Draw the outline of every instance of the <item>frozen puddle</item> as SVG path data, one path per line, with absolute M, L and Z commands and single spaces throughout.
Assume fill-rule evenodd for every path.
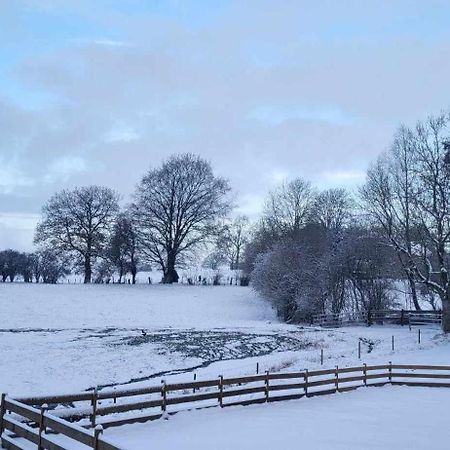
M 450 417 L 450 389 L 438 388 L 388 387 L 380 388 L 362 388 L 353 392 L 273 404 L 182 412 L 165 420 L 106 430 L 104 435 L 124 449 L 143 450 L 163 450 L 179 448 L 186 450 L 214 450 L 245 449 L 272 450 L 276 448 L 291 449 L 305 448 L 342 450 L 357 449 L 406 449 L 410 450 L 427 449 L 449 449 L 448 428 Z

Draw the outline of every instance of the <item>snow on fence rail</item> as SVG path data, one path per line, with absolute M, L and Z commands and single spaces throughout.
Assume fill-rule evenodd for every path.
M 96 427 L 93 433 L 86 429 L 75 424 L 66 421 L 49 413 L 46 404 L 41 405 L 40 409 L 32 407 L 24 403 L 10 398 L 3 394 L 1 408 L 0 425 L 1 447 L 13 450 L 23 450 L 29 448 L 29 443 L 37 444 L 37 449 L 61 450 L 65 450 L 69 448 L 73 448 L 74 441 L 87 447 L 97 450 L 120 450 L 119 448 L 105 440 L 101 437 L 102 427 Z M 57 433 L 67 438 L 63 444 L 52 437 L 48 432 Z
M 168 406 L 185 404 L 189 410 L 215 406 L 223 407 L 282 401 L 349 391 L 365 386 L 399 385 L 433 387 L 450 387 L 450 366 L 440 365 L 401 365 L 389 363 L 384 365 L 360 366 L 295 372 L 273 373 L 241 377 L 225 378 L 221 376 L 216 379 L 181 383 L 166 384 L 125 390 L 110 390 L 86 392 L 80 394 L 12 399 L 3 393 L 1 406 L 0 425 L 1 447 L 14 450 L 25 450 L 30 448 L 29 443 L 37 444 L 38 449 L 65 450 L 72 447 L 74 441 L 87 447 L 99 450 L 120 450 L 100 436 L 104 428 L 158 419 L 165 415 L 180 412 L 179 408 L 168 411 Z M 87 406 L 74 406 L 84 402 L 89 402 Z M 52 433 L 59 434 L 58 438 L 52 437 Z M 49 404 L 54 410 L 47 410 Z M 111 416 L 103 421 L 103 416 Z M 68 404 L 72 407 L 61 407 Z M 74 425 L 73 421 L 81 421 Z
M 379 310 L 375 311 L 354 312 L 334 314 L 318 314 L 314 315 L 311 324 L 327 327 L 336 327 L 355 324 L 367 324 L 367 325 L 388 323 L 402 325 L 417 325 L 440 324 L 442 319 L 442 312 L 433 310 L 427 311 L 403 310 Z

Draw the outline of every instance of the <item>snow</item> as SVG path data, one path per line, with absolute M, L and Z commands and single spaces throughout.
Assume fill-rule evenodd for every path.
M 19 284 L 0 284 L 0 391 L 19 396 L 77 392 L 97 386 L 135 387 L 158 383 L 163 377 L 167 380 L 192 380 L 194 372 L 198 379 L 254 374 L 258 362 L 260 371 L 276 371 L 320 367 L 320 349 L 324 350 L 324 365 L 328 367 L 360 364 L 357 355 L 358 339 L 363 338 L 362 359 L 367 363 L 388 361 L 404 357 L 408 363 L 416 362 L 418 348 L 422 351 L 449 345 L 437 327 L 422 329 L 422 344 L 417 344 L 417 330 L 406 327 L 353 327 L 331 330 L 282 324 L 276 318 L 271 306 L 255 294 L 250 288 L 235 286 L 94 285 L 89 286 L 68 284 L 52 286 Z M 395 335 L 396 351 L 391 353 L 391 335 Z M 447 359 L 435 362 L 446 363 Z
M 343 450 L 356 449 L 394 449 L 399 450 L 426 449 L 443 450 L 449 447 L 448 430 L 450 389 L 398 387 L 389 386 L 380 388 L 362 388 L 354 392 L 337 394 L 329 396 L 289 401 L 284 403 L 231 408 L 182 412 L 166 420 L 106 430 L 104 435 L 123 448 L 137 450 L 149 448 L 150 443 L 153 450 L 172 448 L 203 450 L 214 448 L 215 450 L 246 449 L 271 450 L 275 448 L 292 449 L 302 448 Z
M 328 329 L 283 324 L 277 320 L 271 306 L 248 287 L 229 286 L 93 285 L 54 285 L 0 284 L 0 392 L 7 392 L 12 396 L 42 395 L 56 393 L 74 393 L 97 386 L 111 386 L 119 389 L 159 384 L 162 377 L 168 382 L 197 380 L 255 374 L 257 362 L 260 371 L 285 371 L 320 368 L 320 349 L 324 352 L 324 368 L 369 364 L 404 363 L 450 364 L 450 341 L 437 327 L 422 327 L 420 345 L 417 328 L 394 326 L 362 326 Z M 152 448 L 232 448 L 274 448 L 282 439 L 286 448 L 298 448 L 298 443 L 313 448 L 442 448 L 440 430 L 445 411 L 440 412 L 450 390 L 388 387 L 363 389 L 357 392 L 276 404 L 185 412 L 157 422 L 105 430 L 105 437 L 133 449 L 146 448 L 145 442 L 152 442 Z M 420 402 L 422 420 L 420 424 L 414 415 Z M 358 341 L 361 341 L 362 357 L 358 359 Z M 395 352 L 391 348 L 391 337 L 395 336 Z M 426 437 L 433 440 L 424 446 Z
M 242 326 L 262 326 L 265 320 L 276 320 L 272 308 L 249 289 L 238 286 L 140 285 L 77 285 L 71 284 L 49 285 L 37 284 L 7 284 L 0 285 L 0 329 L 21 328 L 57 328 L 61 329 L 99 327 L 153 327 L 202 328 Z

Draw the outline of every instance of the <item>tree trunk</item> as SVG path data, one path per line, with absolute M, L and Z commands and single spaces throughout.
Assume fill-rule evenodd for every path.
M 417 290 L 416 283 L 413 276 L 409 275 L 408 276 L 408 282 L 410 286 L 411 294 L 414 306 L 417 311 L 421 311 L 422 309 L 419 303 L 417 295 Z
M 136 280 L 137 270 L 135 267 L 132 267 L 131 270 L 132 279 L 132 283 L 133 285 L 136 284 Z
M 86 257 L 85 255 L 84 270 L 84 283 L 87 284 L 91 283 L 92 274 L 91 259 L 89 255 L 87 255 Z
M 175 255 L 169 253 L 167 259 L 167 264 L 163 279 L 163 283 L 168 284 L 177 283 L 179 278 L 178 274 L 175 268 Z
M 443 299 L 441 297 L 442 303 L 442 329 L 445 333 L 449 333 L 450 331 L 450 300 L 449 298 Z

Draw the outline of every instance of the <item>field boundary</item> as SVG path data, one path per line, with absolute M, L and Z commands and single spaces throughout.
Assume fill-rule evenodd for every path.
M 377 310 L 369 311 L 347 312 L 332 314 L 329 313 L 312 315 L 311 325 L 316 325 L 324 327 L 333 327 L 348 326 L 358 324 L 364 324 L 369 326 L 375 324 L 379 325 L 388 324 L 415 326 L 422 325 L 440 325 L 442 321 L 442 311 L 438 310 L 417 311 L 417 310 L 403 310 Z
M 160 385 L 122 390 L 105 389 L 67 395 L 12 398 L 2 393 L 0 412 L 0 425 L 1 447 L 13 450 L 27 450 L 30 443 L 36 444 L 38 449 L 61 450 L 71 449 L 70 442 L 76 441 L 88 448 L 99 450 L 121 450 L 116 446 L 102 437 L 105 428 L 159 419 L 178 412 L 173 406 L 185 405 L 184 410 L 275 402 L 345 392 L 364 387 L 392 385 L 431 387 L 450 387 L 450 365 L 410 365 L 389 363 L 382 365 L 371 365 L 363 364 L 359 366 L 290 372 L 266 372 L 260 375 L 226 378 L 220 376 L 216 379 L 203 380 L 180 383 L 167 383 L 163 380 Z M 63 436 L 64 440 L 54 438 L 55 433 Z

